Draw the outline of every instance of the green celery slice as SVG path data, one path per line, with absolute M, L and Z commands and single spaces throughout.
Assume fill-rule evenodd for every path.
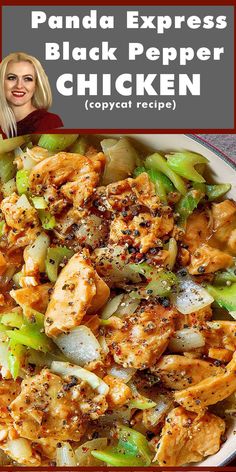
M 38 146 L 45 148 L 50 151 L 55 152 L 63 151 L 64 150 L 70 146 L 75 142 L 79 135 L 77 134 L 42 134 L 40 138 L 38 144 Z
M 167 158 L 168 166 L 175 172 L 182 177 L 194 182 L 205 182 L 204 177 L 198 173 L 194 166 L 200 164 L 206 164 L 208 161 L 208 159 L 199 154 L 186 151 L 183 152 L 177 152 L 166 156 Z
M 73 256 L 74 252 L 74 251 L 62 246 L 63 247 L 57 246 L 58 247 L 48 248 L 47 253 L 45 264 L 46 268 L 46 273 L 48 277 L 51 282 L 56 282 L 58 275 L 58 269 L 60 264 L 63 260 L 65 258 L 69 259 L 69 258 Z
M 161 172 L 165 175 L 170 179 L 174 186 L 182 195 L 186 195 L 186 187 L 185 183 L 181 177 L 169 167 L 167 161 L 164 157 L 157 153 L 155 153 L 145 159 L 145 166 L 146 168 L 156 170 Z

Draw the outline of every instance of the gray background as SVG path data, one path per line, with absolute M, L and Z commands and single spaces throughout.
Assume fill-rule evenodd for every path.
M 139 6 L 135 7 L 117 6 L 49 6 L 4 6 L 3 11 L 3 56 L 18 50 L 27 52 L 39 58 L 48 74 L 53 91 L 54 100 L 52 110 L 61 116 L 66 128 L 92 129 L 105 128 L 151 129 L 218 128 L 225 129 L 233 127 L 233 82 L 234 78 L 233 65 L 233 7 L 227 6 Z M 58 76 L 64 73 L 99 73 L 112 73 L 113 77 L 129 72 L 138 73 L 188 73 L 202 73 L 201 82 L 201 96 L 176 97 L 177 107 L 176 111 L 138 110 L 91 111 L 84 111 L 84 102 L 86 98 L 94 99 L 94 97 L 64 97 L 57 92 L 55 84 Z M 225 51 L 221 61 L 191 61 L 186 67 L 175 64 L 162 67 L 160 61 L 147 61 L 143 57 L 129 63 L 127 42 L 140 42 L 149 47 L 192 47 L 197 48 L 205 46 L 211 48 L 225 46 Z M 163 34 L 157 34 L 155 29 L 126 29 L 126 10 L 137 10 L 144 15 L 183 15 L 188 16 L 197 15 L 201 18 L 207 15 L 227 15 L 228 27 L 224 29 L 189 29 L 186 25 L 180 30 L 169 29 Z M 97 10 L 99 15 L 115 15 L 115 28 L 111 30 L 86 30 L 82 28 L 71 30 L 50 29 L 46 23 L 36 29 L 31 29 L 30 19 L 32 10 L 37 10 L 56 15 L 65 14 L 82 16 L 89 13 L 90 9 Z M 118 62 L 108 61 L 44 61 L 44 42 L 61 42 L 70 41 L 72 47 L 90 47 L 97 46 L 103 41 L 109 41 L 110 45 L 118 48 Z M 123 97 L 114 91 L 112 97 L 102 97 L 106 100 L 116 100 L 151 101 L 155 99 L 169 100 L 169 97 L 134 97 Z M 101 95 L 96 98 L 102 99 Z
M 227 155 L 232 158 L 234 159 L 234 160 L 236 164 L 236 135 L 234 134 L 216 134 L 218 135 L 212 134 L 201 134 L 198 136 L 202 137 L 207 141 L 217 147 Z

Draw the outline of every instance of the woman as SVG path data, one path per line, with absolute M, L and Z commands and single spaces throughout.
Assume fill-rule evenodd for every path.
M 7 137 L 37 132 L 38 133 L 64 126 L 59 116 L 48 112 L 48 108 L 52 105 L 52 97 L 51 90 L 48 79 L 42 66 L 36 58 L 25 53 L 20 52 L 13 53 L 4 58 L 0 65 L 0 118 L 1 132 Z

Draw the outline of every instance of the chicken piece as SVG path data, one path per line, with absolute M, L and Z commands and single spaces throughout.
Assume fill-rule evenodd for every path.
M 236 349 L 236 321 L 216 320 L 214 321 L 205 323 L 207 324 L 203 332 L 206 342 L 206 347 L 210 349 L 211 348 L 221 348 L 229 350 L 234 352 Z
M 55 284 L 53 293 L 45 314 L 45 332 L 49 337 L 58 336 L 60 333 L 69 331 L 80 324 L 86 312 L 90 314 L 94 313 L 105 304 L 109 297 L 110 291 L 108 287 L 105 283 L 98 275 L 93 267 L 89 257 L 89 252 L 85 249 L 82 254 L 76 254 L 69 260 L 67 264 L 62 270 Z
M 0 382 L 0 413 L 1 421 L 4 420 L 4 422 L 11 422 L 12 420 L 9 412 L 8 409 L 9 404 L 13 401 L 20 391 L 20 384 L 12 379 L 6 380 L 1 379 Z
M 173 309 L 167 309 L 157 304 L 154 308 L 147 308 L 139 313 L 126 317 L 119 321 L 119 326 L 109 326 L 106 333 L 106 340 L 110 350 L 114 357 L 115 362 L 125 367 L 132 367 L 143 370 L 153 365 L 165 350 L 168 344 L 170 338 L 174 331 L 174 317 L 177 315 Z M 118 317 L 110 317 L 111 323 L 113 318 Z
M 15 290 L 11 290 L 10 294 L 12 298 L 16 301 L 16 303 L 22 307 L 26 306 L 45 314 L 50 298 L 52 289 L 52 284 L 47 283 L 33 287 L 22 288 Z
M 79 208 L 83 206 L 91 196 L 99 182 L 100 175 L 105 165 L 106 160 L 103 152 L 90 157 L 86 157 L 76 153 L 71 153 L 61 152 L 53 156 L 45 159 L 39 163 L 32 169 L 29 180 L 30 184 L 30 189 L 33 194 L 39 195 L 47 193 L 47 196 L 50 203 L 50 210 L 55 211 L 61 211 L 63 207 L 70 203 Z M 62 200 L 62 205 L 57 209 L 58 200 Z
M 111 375 L 106 375 L 103 379 L 103 380 L 109 387 L 109 392 L 106 398 L 107 402 L 108 402 L 109 408 L 114 409 L 121 407 L 127 403 L 132 397 L 132 392 L 129 386 L 125 384 L 122 380 Z
M 223 202 L 217 203 L 212 203 L 212 213 L 214 234 L 214 238 L 223 243 L 228 243 L 231 236 L 234 231 L 235 233 L 236 225 L 236 202 L 229 200 L 224 200 Z
M 221 362 L 225 363 L 230 362 L 233 356 L 233 352 L 226 349 L 220 348 L 210 348 L 208 352 L 208 357 L 218 360 Z
M 36 441 L 42 438 L 49 438 L 53 439 L 79 441 L 85 430 L 88 419 L 96 419 L 105 412 L 108 406 L 104 395 L 97 394 L 87 383 L 73 377 L 69 377 L 65 380 L 45 369 L 40 374 L 27 379 L 22 382 L 22 391 L 10 405 L 10 412 L 14 422 L 14 425 L 19 435 L 25 438 Z
M 224 420 L 210 413 L 206 413 L 200 417 L 192 413 L 185 411 L 182 407 L 177 407 L 170 412 L 163 427 L 155 458 L 158 462 L 160 466 L 179 466 L 188 464 L 188 463 L 201 461 L 205 457 L 215 454 L 220 448 L 221 442 L 221 438 L 225 430 L 225 424 Z
M 209 305 L 205 307 L 192 313 L 186 314 L 179 313 L 179 314 L 176 318 L 175 324 L 176 328 L 176 330 L 179 330 L 190 327 L 197 327 L 201 328 L 206 327 L 206 321 L 211 320 L 213 315 L 211 305 Z
M 122 244 L 128 243 L 135 247 L 139 247 L 141 253 L 146 253 L 149 249 L 157 246 L 160 241 L 160 238 L 170 233 L 174 225 L 173 217 L 171 213 L 164 213 L 160 216 L 153 216 L 149 213 L 141 213 L 137 216 L 134 216 L 131 221 L 127 221 L 124 217 L 120 216 L 116 217 L 111 223 L 110 230 L 110 240 L 112 244 Z
M 212 231 L 209 213 L 206 211 L 202 211 L 196 210 L 188 217 L 185 231 L 183 239 L 182 238 L 183 243 L 187 245 L 190 253 L 194 253 L 198 249 L 201 244 L 206 242 L 210 238 Z
M 211 363 L 198 359 L 189 359 L 183 356 L 179 355 L 166 355 L 161 358 L 157 364 L 151 367 L 151 371 L 161 380 L 165 387 L 175 390 L 181 390 L 187 388 L 191 385 L 194 385 L 200 382 L 204 379 L 210 376 L 219 375 L 224 373 L 224 369 L 215 366 Z
M 207 406 L 212 405 L 226 398 L 234 392 L 236 391 L 236 354 L 235 352 L 232 359 L 222 374 L 206 378 L 197 384 L 184 390 L 175 393 L 174 397 L 176 401 L 189 411 L 193 411 L 197 413 L 201 413 L 205 410 Z
M 147 208 L 152 212 L 156 212 L 160 207 L 160 202 L 159 198 L 156 194 L 154 184 L 150 180 L 147 173 L 142 173 L 135 179 L 130 178 L 110 184 L 105 187 L 100 187 L 96 190 L 94 200 L 98 209 L 100 202 L 102 208 L 119 212 L 133 205 L 140 205 Z
M 221 269 L 229 268 L 233 263 L 233 257 L 226 253 L 219 250 L 219 249 L 211 247 L 207 244 L 203 244 L 191 255 L 191 262 L 189 266 L 189 273 L 193 275 L 198 275 L 203 272 L 206 274 L 213 273 Z
M 12 195 L 2 200 L 0 207 L 2 211 L 5 218 L 7 224 L 10 229 L 7 234 L 8 238 L 8 242 L 10 246 L 14 246 L 14 250 L 18 247 L 23 247 L 31 243 L 36 239 L 37 233 L 41 231 L 40 224 L 37 211 L 34 207 L 24 208 L 21 206 L 16 206 L 20 198 L 15 192 Z

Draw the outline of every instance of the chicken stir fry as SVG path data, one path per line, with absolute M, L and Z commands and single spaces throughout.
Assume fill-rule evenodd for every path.
M 236 204 L 230 197 L 224 197 L 232 186 L 206 182 L 203 174 L 208 161 L 201 155 L 184 151 L 165 155 L 140 151 L 137 144 L 125 138 L 101 140 L 97 137 L 72 135 L 43 135 L 21 138 L 18 149 L 8 140 L 7 154 L 0 155 L 0 465 L 47 466 L 158 466 L 180 466 L 198 462 L 218 452 L 226 438 L 230 419 L 229 412 L 236 412 Z

